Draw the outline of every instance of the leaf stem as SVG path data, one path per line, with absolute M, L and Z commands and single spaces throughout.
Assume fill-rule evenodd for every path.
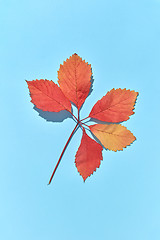
M 88 119 L 86 118 L 91 118 L 89 116 L 81 120 L 82 121 Z
M 82 124 L 80 120 L 79 123 L 79 124 L 82 128 L 83 129 L 85 128 L 82 126 L 83 122 Z
M 78 121 L 77 117 L 71 112 L 70 112 L 73 117 Z
M 80 119 L 79 109 L 78 110 L 78 123 Z
M 79 124 L 80 123 L 77 123 L 70 136 L 68 139 L 62 152 L 57 163 L 53 172 L 49 181 L 48 186 L 50 184 L 55 173 L 57 169 L 63 155 L 66 149 L 66 148 L 70 141 L 76 129 Z
M 84 123 L 81 123 L 81 124 L 86 126 L 87 128 L 88 126 L 88 125 Z

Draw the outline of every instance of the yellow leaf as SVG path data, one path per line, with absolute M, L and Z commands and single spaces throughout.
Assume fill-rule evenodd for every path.
M 122 150 L 132 143 L 136 138 L 128 129 L 120 124 L 109 124 L 111 125 L 103 124 L 96 124 L 89 126 L 89 127 L 91 131 L 100 141 L 104 147 L 108 149 L 113 151 Z

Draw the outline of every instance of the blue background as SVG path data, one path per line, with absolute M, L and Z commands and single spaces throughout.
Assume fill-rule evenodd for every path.
M 1 113 L 0 124 L 1 128 L 0 133 L 0 239 L 5 240 L 33 240 L 55 239 L 60 240 L 90 239 L 95 240 L 136 240 L 160 240 L 160 189 L 159 126 L 160 110 L 159 106 L 160 70 L 160 0 L 154 0 L 103 0 L 84 0 L 78 1 L 66 0 L 34 0 L 22 1 L 0 0 L 0 103 Z M 33 105 L 30 101 L 29 93 L 25 79 L 30 80 L 44 78 L 57 82 L 57 71 L 64 60 L 75 52 L 92 65 L 94 81 L 93 92 L 87 99 L 81 112 L 82 117 L 86 116 L 95 102 L 113 88 L 126 88 L 140 92 L 137 102 L 134 115 L 124 125 L 133 132 L 137 139 L 131 146 L 119 152 L 103 151 L 103 160 L 99 169 L 84 183 L 78 173 L 74 163 L 74 157 L 80 143 L 81 134 L 80 128 L 73 137 L 65 153 L 51 185 L 46 186 L 60 154 L 75 124 L 71 117 L 61 122 L 48 122 L 33 109 Z

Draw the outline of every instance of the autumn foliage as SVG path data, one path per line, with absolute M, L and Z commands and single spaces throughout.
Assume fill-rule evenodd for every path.
M 59 86 L 52 81 L 40 79 L 40 80 L 27 81 L 32 103 L 38 108 L 44 111 L 54 112 L 58 112 L 65 110 L 69 112 L 77 123 L 70 136 L 62 152 L 55 168 L 48 184 L 50 184 L 67 146 L 71 138 L 78 127 L 80 127 L 83 131 L 81 142 L 75 157 L 75 163 L 78 171 L 85 181 L 87 177 L 91 175 L 100 165 L 102 158 L 102 153 L 103 147 L 113 151 L 122 150 L 131 144 L 136 138 L 126 127 L 119 123 L 128 120 L 131 115 L 134 114 L 134 107 L 138 93 L 134 91 L 123 89 L 112 89 L 95 104 L 86 118 L 80 120 L 80 110 L 91 90 L 91 78 L 92 74 L 91 67 L 88 63 L 76 54 L 74 54 L 62 64 L 58 72 L 58 80 Z M 100 123 L 92 125 L 88 125 L 85 121 L 86 119 L 99 120 Z M 72 103 L 77 107 L 78 113 L 76 117 L 72 111 Z M 91 132 L 94 138 L 91 138 L 86 132 L 86 130 Z

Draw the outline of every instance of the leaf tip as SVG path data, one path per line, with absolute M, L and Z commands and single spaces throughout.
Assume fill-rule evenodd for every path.
M 25 80 L 27 84 L 28 86 L 30 81 L 26 80 Z

